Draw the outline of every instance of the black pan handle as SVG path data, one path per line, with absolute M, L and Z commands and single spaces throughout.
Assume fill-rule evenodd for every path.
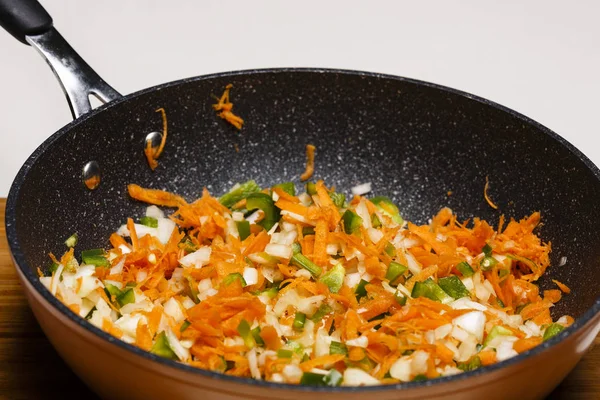
M 119 93 L 109 85 L 90 67 L 54 28 L 52 19 L 37 0 L 0 0 L 0 25 L 17 39 L 23 43 L 32 45 L 47 61 L 60 83 L 67 98 L 73 117 L 76 118 L 92 110 L 89 96 L 93 95 L 101 101 L 105 103 L 121 97 Z
M 26 40 L 26 36 L 42 34 L 52 28 L 53 22 L 51 17 L 41 5 L 37 1 L 25 0 L 0 0 L 0 25 L 7 31 L 17 39 L 23 43 L 27 44 Z

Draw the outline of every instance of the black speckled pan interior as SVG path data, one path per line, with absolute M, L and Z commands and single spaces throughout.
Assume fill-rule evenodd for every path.
M 264 186 L 292 179 L 300 189 L 299 175 L 304 171 L 306 143 L 317 146 L 315 177 L 348 193 L 353 185 L 371 181 L 373 193 L 391 196 L 406 219 L 423 224 L 442 207 L 450 206 L 462 220 L 479 216 L 496 224 L 501 214 L 519 219 L 538 209 L 542 214 L 541 238 L 552 243 L 552 266 L 540 285 L 548 288 L 551 277 L 565 282 L 574 292 L 552 309 L 555 317 L 565 314 L 591 317 L 599 309 L 600 255 L 600 182 L 598 169 L 574 147 L 546 128 L 513 111 L 462 92 L 404 78 L 344 71 L 285 69 L 241 72 L 189 79 L 142 91 L 107 105 L 71 123 L 41 145 L 22 168 L 11 189 L 7 206 L 7 233 L 13 255 L 31 283 L 59 309 L 76 318 L 44 289 L 37 279 L 35 267 L 47 265 L 47 253 L 63 254 L 65 238 L 77 231 L 82 249 L 106 245 L 109 234 L 128 218 L 142 216 L 146 206 L 128 199 L 126 185 L 130 183 L 177 192 L 190 200 L 199 196 L 204 186 L 217 196 L 237 182 L 253 179 Z M 142 151 L 146 134 L 163 128 L 158 107 L 166 109 L 169 133 L 166 148 L 154 173 L 148 167 Z M 217 117 L 211 105 L 229 82 L 234 86 L 231 94 L 235 112 L 246 120 L 241 132 Z M 88 191 L 81 182 L 81 169 L 90 159 L 99 162 L 103 178 L 98 190 Z M 496 212 L 485 202 L 483 194 L 486 175 L 490 183 L 489 194 L 500 207 Z M 567 259 L 565 266 L 557 266 L 563 256 Z

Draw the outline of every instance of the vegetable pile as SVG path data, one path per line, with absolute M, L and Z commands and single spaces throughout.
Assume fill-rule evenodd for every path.
M 541 218 L 537 212 L 519 221 L 501 219 L 496 229 L 480 219 L 460 223 L 450 209 L 444 208 L 424 226 L 403 221 L 397 206 L 387 197 L 347 197 L 320 182 L 306 184 L 306 192 L 296 195 L 294 183 L 283 183 L 263 190 L 253 181 L 237 185 L 220 198 L 213 198 L 205 188 L 201 198 L 191 203 L 172 193 L 129 185 L 129 194 L 134 199 L 152 204 L 137 222 L 130 218 L 110 238 L 110 248 L 83 250 L 79 261 L 75 258 L 76 234 L 65 241 L 69 249 L 59 260 L 52 255 L 53 264 L 39 280 L 71 310 L 111 335 L 157 355 L 225 374 L 286 383 L 328 386 L 386 384 L 428 379 L 468 371 L 513 357 L 556 335 L 574 321 L 566 315 L 553 322 L 549 309 L 570 289 L 563 284 L 542 293 L 534 283 L 549 266 L 550 243 L 543 243 L 534 231 Z M 157 206 L 177 208 L 169 218 Z

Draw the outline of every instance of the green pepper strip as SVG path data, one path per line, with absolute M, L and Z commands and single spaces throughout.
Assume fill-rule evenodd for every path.
M 397 303 L 402 306 L 406 305 L 407 299 L 407 297 L 403 295 L 398 291 L 397 291 L 394 296 Z
M 250 331 L 255 341 L 258 346 L 264 347 L 265 344 L 264 341 L 260 335 L 261 331 L 260 327 L 258 326 Z
M 359 299 L 367 295 L 366 288 L 365 289 L 366 286 L 369 282 L 363 279 L 361 279 L 355 290 L 355 294 L 358 301 Z
M 347 355 L 348 351 L 347 346 L 343 343 L 335 341 L 332 341 L 330 345 L 330 354 L 338 354 Z
M 371 223 L 373 228 L 378 228 L 382 226 L 382 224 L 377 214 L 373 213 L 371 216 Z
M 395 281 L 399 276 L 405 273 L 408 269 L 408 267 L 396 262 L 392 261 L 390 263 L 385 277 L 390 283 Z
M 377 196 L 369 200 L 381 211 L 381 212 L 388 216 L 396 223 L 400 225 L 404 222 L 401 216 L 398 208 L 391 200 L 391 199 L 385 196 Z
M 187 320 L 185 320 L 182 324 L 180 328 L 180 332 L 184 332 L 191 324 L 192 323 Z
M 294 353 L 292 350 L 283 349 L 279 349 L 278 351 L 277 349 L 277 357 L 280 358 L 292 358 L 292 357 Z
M 514 335 L 514 333 L 508 329 L 497 325 L 498 326 L 493 326 L 483 343 L 484 346 L 487 346 L 490 342 L 491 341 L 498 336 L 502 335 L 505 336 L 510 336 Z
M 55 273 L 58 268 L 59 264 L 55 262 L 51 262 L 53 263 L 48 267 L 48 272 L 50 275 L 50 276 L 54 273 Z
M 320 322 L 325 316 L 333 311 L 332 307 L 327 304 L 324 303 L 320 305 L 320 306 L 315 313 L 311 318 L 312 321 L 316 323 Z
M 314 227 L 303 227 L 302 230 L 302 235 L 305 236 L 310 235 L 314 235 L 315 233 Z
M 300 312 L 296 312 L 292 327 L 298 331 L 302 331 L 304 328 L 305 323 L 306 319 L 306 315 L 305 314 Z
M 483 246 L 482 251 L 486 257 L 491 257 L 493 249 L 489 243 L 487 243 Z
M 78 236 L 77 233 L 75 233 L 65 240 L 65 245 L 70 248 L 75 246 L 76 245 L 78 240 Z
M 292 245 L 293 250 L 293 254 L 290 262 L 294 265 L 305 269 L 309 271 L 313 277 L 318 278 L 322 272 L 322 268 L 317 265 L 301 253 L 301 247 L 297 242 Z
M 225 206 L 229 208 L 231 207 L 241 200 L 246 198 L 253 193 L 260 192 L 260 188 L 253 179 L 241 184 L 237 184 L 227 193 L 219 198 L 219 202 Z
M 350 210 L 346 210 L 342 217 L 345 232 L 348 234 L 351 234 L 357 231 L 362 224 L 362 218 L 354 212 Z
M 310 195 L 316 195 L 317 193 L 316 188 L 316 184 L 312 182 L 307 182 L 306 185 L 306 192 Z
M 543 341 L 546 341 L 550 339 L 558 334 L 564 330 L 565 328 L 564 326 L 556 323 L 554 323 L 549 326 L 546 329 L 543 336 Z
M 319 281 L 327 285 L 331 293 L 338 293 L 342 286 L 344 281 L 346 270 L 340 262 L 320 277 Z
M 251 331 L 249 323 L 244 319 L 242 319 L 239 324 L 237 328 L 238 332 L 242 338 L 247 348 L 251 349 L 255 347 L 256 343 Z
M 342 382 L 343 376 L 339 371 L 333 369 L 326 375 L 309 372 L 304 372 L 300 380 L 300 384 L 304 385 L 315 386 L 328 386 L 333 387 L 340 386 Z
M 259 222 L 259 225 L 263 226 L 267 231 L 271 229 L 273 225 L 279 221 L 280 217 L 280 211 L 274 204 L 272 197 L 264 193 L 251 193 L 246 199 L 246 207 L 248 211 L 258 209 L 263 210 L 264 216 L 263 220 Z
M 493 266 L 497 264 L 498 262 L 496 259 L 490 256 L 486 256 L 481 260 L 480 264 L 481 268 L 483 271 L 487 271 L 493 268 Z
M 104 267 L 110 267 L 110 262 L 106 259 L 105 255 L 105 251 L 102 249 L 91 249 L 82 251 L 81 255 L 83 263 L 85 264 Z
M 471 277 L 474 273 L 474 271 L 470 265 L 465 261 L 462 262 L 456 265 L 457 270 L 465 277 Z
M 239 279 L 243 287 L 247 286 L 247 284 L 245 280 L 241 274 L 239 273 L 232 273 L 228 275 L 223 279 L 222 283 L 224 286 L 228 286 L 233 283 L 236 279 Z
M 118 296 L 122 295 L 123 292 L 117 287 L 109 283 L 105 283 L 105 291 L 108 297 L 111 301 L 111 302 L 115 300 Z M 113 298 L 114 295 L 114 300 Z
M 184 250 L 188 253 L 194 252 L 194 251 L 198 250 L 198 245 L 194 244 L 190 237 L 186 235 L 183 239 L 179 242 L 178 247 Z
M 461 362 L 457 364 L 457 368 L 458 368 L 466 372 L 467 371 L 471 371 L 481 367 L 482 366 L 480 358 L 477 356 L 472 357 L 468 362 Z
M 273 188 L 278 188 L 282 190 L 286 193 L 292 196 L 295 196 L 296 194 L 295 186 L 293 182 L 283 182 L 285 183 L 280 183 L 273 186 Z
M 245 240 L 250 234 L 250 224 L 249 222 L 244 220 L 245 221 L 236 221 L 236 225 L 240 238 L 240 240 Z
M 329 195 L 331 199 L 336 206 L 336 207 L 341 208 L 344 206 L 345 200 L 345 195 L 340 193 L 334 192 L 330 192 Z
M 171 348 L 168 342 L 166 335 L 163 330 L 156 338 L 155 342 L 150 351 L 152 353 L 159 356 L 173 360 L 177 360 L 178 358 Z
M 438 285 L 449 295 L 455 299 L 465 297 L 469 297 L 470 293 L 461 280 L 455 275 L 451 275 L 438 280 Z
M 388 242 L 385 247 L 384 250 L 387 255 L 391 257 L 395 257 L 396 255 L 396 249 L 392 243 Z
M 422 282 L 417 282 L 413 288 L 411 295 L 413 298 L 422 297 L 426 297 L 432 300 L 441 302 L 446 304 L 455 300 L 447 294 L 443 289 L 430 278 Z
M 145 226 L 147 226 L 153 228 L 157 228 L 158 226 L 158 221 L 156 218 L 147 216 L 145 216 L 140 218 L 140 223 Z
M 120 295 L 116 296 L 117 303 L 122 307 L 126 305 L 127 304 L 136 302 L 135 301 L 135 294 L 133 288 L 129 288 L 128 290 L 122 292 Z

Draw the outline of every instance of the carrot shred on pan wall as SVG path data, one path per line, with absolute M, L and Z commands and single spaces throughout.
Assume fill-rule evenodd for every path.
M 486 177 L 486 182 L 484 188 L 484 197 L 489 206 L 493 208 L 494 209 L 498 209 L 498 207 L 490 198 L 488 194 L 489 184 L 489 180 L 487 175 Z
M 151 140 L 146 140 L 146 146 L 144 150 L 145 155 L 149 165 L 153 171 L 158 165 L 157 160 L 163 152 L 166 142 L 168 130 L 167 125 L 167 119 L 165 110 L 163 108 L 159 108 L 155 111 L 161 113 L 163 125 L 163 133 L 161 138 L 161 142 L 158 148 L 155 149 L 152 145 Z
M 557 280 L 553 279 L 552 281 L 558 286 L 560 290 L 566 294 L 568 294 L 572 291 L 571 290 L 568 286 L 561 282 Z
M 219 113 L 217 115 L 231 124 L 240 131 L 244 123 L 243 119 L 232 112 L 233 107 L 233 103 L 229 99 L 230 90 L 233 86 L 232 84 L 228 84 L 225 89 L 222 96 L 218 99 L 218 103 L 213 104 L 213 109 Z
M 316 146 L 309 144 L 306 147 L 306 167 L 305 171 L 300 177 L 301 181 L 305 181 L 309 179 L 313 176 L 314 170 L 314 158 Z

